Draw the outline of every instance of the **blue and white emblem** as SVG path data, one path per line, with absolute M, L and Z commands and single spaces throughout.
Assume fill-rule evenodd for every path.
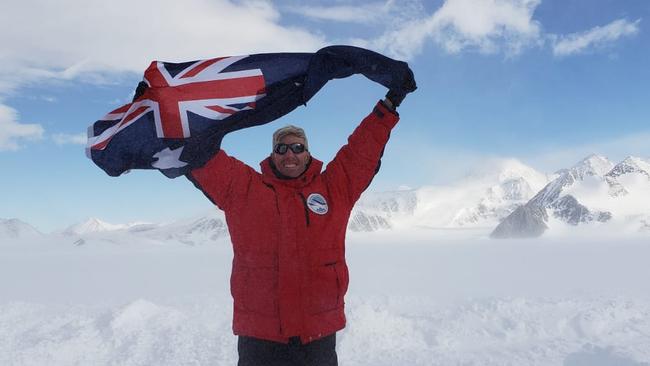
M 307 205 L 310 210 L 315 213 L 321 215 L 325 215 L 328 211 L 328 206 L 327 202 L 324 197 L 320 194 L 316 193 L 313 193 L 308 196 L 307 201 Z

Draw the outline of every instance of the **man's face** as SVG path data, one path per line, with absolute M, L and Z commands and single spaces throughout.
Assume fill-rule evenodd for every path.
M 310 153 L 306 150 L 301 153 L 294 153 L 289 147 L 285 154 L 280 154 L 273 151 L 271 155 L 271 158 L 276 168 L 282 175 L 293 178 L 300 176 L 305 170 L 310 159 Z M 305 144 L 304 139 L 294 135 L 287 135 L 280 139 L 279 143 L 290 145 L 296 143 Z

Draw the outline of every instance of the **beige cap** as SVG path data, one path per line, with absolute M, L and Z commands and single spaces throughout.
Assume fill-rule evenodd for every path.
M 308 141 L 305 133 L 303 129 L 299 127 L 291 125 L 286 126 L 281 128 L 277 130 L 273 133 L 272 150 L 273 150 L 278 142 L 283 138 L 288 135 L 293 135 L 303 139 L 306 150 L 309 150 L 308 145 Z

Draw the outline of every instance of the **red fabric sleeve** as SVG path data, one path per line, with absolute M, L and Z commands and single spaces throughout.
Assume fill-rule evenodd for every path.
M 390 132 L 399 120 L 398 114 L 387 109 L 380 101 L 372 111 L 360 124 L 348 139 L 348 143 L 340 149 L 333 160 L 328 164 L 324 173 L 329 181 L 348 199 L 348 203 L 352 205 L 357 201 L 363 192 L 367 188 L 377 171 L 384 148 L 390 136 Z
M 239 197 L 246 192 L 253 176 L 259 173 L 244 163 L 234 158 L 229 156 L 221 149 L 217 154 L 202 167 L 192 170 L 188 177 L 213 203 L 223 210 L 227 210 L 231 203 L 232 197 Z

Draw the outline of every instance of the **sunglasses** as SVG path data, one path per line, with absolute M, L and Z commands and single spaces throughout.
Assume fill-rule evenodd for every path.
M 296 143 L 288 144 L 280 143 L 276 145 L 275 144 L 274 152 L 278 154 L 282 155 L 286 154 L 289 149 L 295 154 L 303 153 L 306 149 L 304 145 L 300 143 Z

